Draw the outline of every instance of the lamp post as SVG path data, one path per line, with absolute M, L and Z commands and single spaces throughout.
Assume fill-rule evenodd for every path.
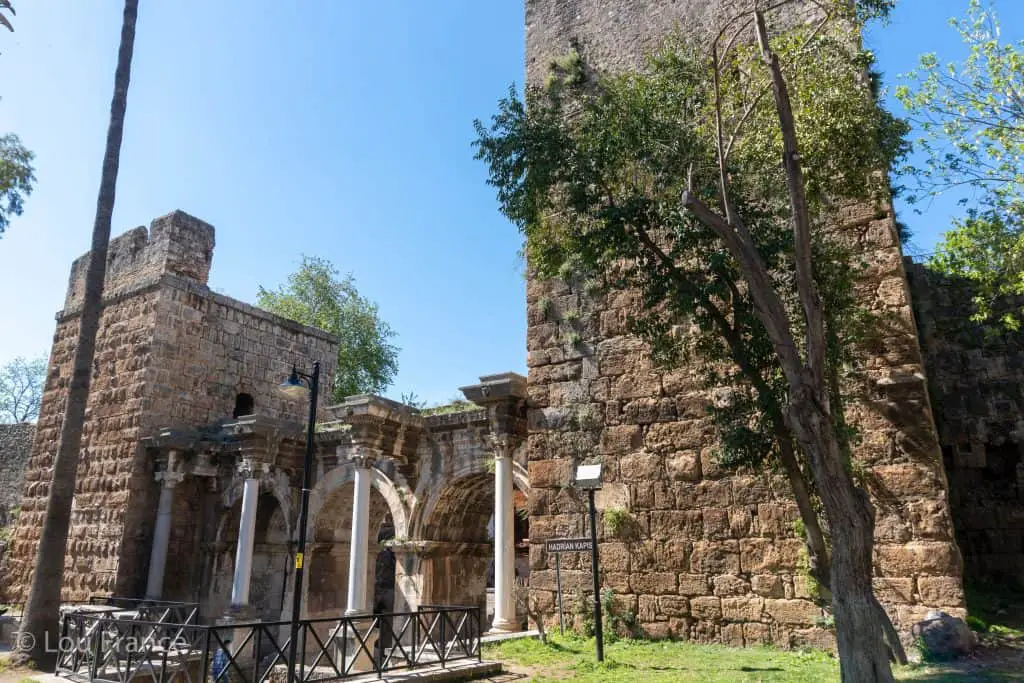
M 595 626 L 596 656 L 598 662 L 603 662 L 603 632 L 601 608 L 599 565 L 599 558 L 596 527 L 596 515 L 595 492 L 601 488 L 602 480 L 602 468 L 600 464 L 581 465 L 576 468 L 574 483 L 578 489 L 586 490 L 588 494 L 593 590 L 593 617 Z
M 311 475 L 313 467 L 313 456 L 315 425 L 319 386 L 320 362 L 313 362 L 312 374 L 300 373 L 294 365 L 289 377 L 280 387 L 281 391 L 292 398 L 300 398 L 306 394 L 305 380 L 309 386 L 309 410 L 305 450 L 303 465 L 300 511 L 298 530 L 297 548 L 295 556 L 295 571 L 289 645 L 289 682 L 296 683 L 297 644 L 302 595 L 304 556 Z

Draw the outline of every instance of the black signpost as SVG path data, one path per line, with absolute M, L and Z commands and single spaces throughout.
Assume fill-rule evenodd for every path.
M 596 653 L 598 662 L 603 662 L 603 633 L 601 607 L 598 549 L 596 537 L 596 519 L 595 488 L 588 488 L 590 529 L 591 539 L 590 546 L 592 567 L 594 597 L 594 617 L 596 641 Z
M 592 551 L 595 546 L 591 538 L 562 538 L 558 539 L 550 539 L 545 542 L 547 552 L 556 556 L 556 590 L 560 629 L 560 633 L 564 633 L 564 617 L 560 573 L 560 557 L 562 552 L 585 552 Z
M 577 465 L 574 477 L 574 484 L 576 488 L 588 491 L 590 532 L 589 547 L 586 547 L 588 539 L 566 539 L 578 543 L 577 547 L 579 551 L 590 550 L 591 556 L 593 587 L 593 604 L 596 647 L 596 657 L 598 662 L 603 662 L 603 632 L 601 607 L 599 559 L 597 541 L 595 492 L 601 488 L 602 480 L 602 466 L 599 464 Z

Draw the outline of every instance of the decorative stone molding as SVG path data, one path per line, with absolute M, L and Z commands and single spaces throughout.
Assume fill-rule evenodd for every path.
M 243 458 L 236 464 L 236 470 L 239 476 L 244 479 L 248 479 L 259 478 L 263 475 L 269 474 L 270 469 L 269 463 L 259 461 L 253 458 Z

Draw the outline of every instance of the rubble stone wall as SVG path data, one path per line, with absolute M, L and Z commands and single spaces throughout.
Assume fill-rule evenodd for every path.
M 36 427 L 32 423 L 0 424 L 0 530 L 10 524 L 13 511 L 20 505 L 20 494 L 23 485 L 25 469 L 31 450 Z
M 155 463 L 149 461 L 138 441 L 162 428 L 206 424 L 231 417 L 237 394 L 247 393 L 253 397 L 256 410 L 272 418 L 304 414 L 302 406 L 282 397 L 276 389 L 295 362 L 301 366 L 321 359 L 328 386 L 335 365 L 337 342 L 328 334 L 292 322 L 214 292 L 206 286 L 214 243 L 213 227 L 178 210 L 153 221 L 149 229 L 139 227 L 111 240 L 102 314 L 76 484 L 76 494 L 65 566 L 64 599 L 82 599 L 94 594 L 137 595 L 144 589 L 158 493 L 153 477 Z M 8 580 L 0 590 L 6 600 L 23 600 L 41 528 L 77 338 L 86 255 L 73 264 L 65 310 L 59 312 L 35 442 L 27 469 L 20 516 L 5 569 Z M 175 520 L 180 536 L 200 523 L 194 519 Z
M 640 304 L 635 292 L 620 291 L 601 296 L 584 293 L 576 283 L 530 278 L 527 288 L 529 390 L 532 410 L 528 448 L 531 501 L 531 588 L 550 601 L 555 587 L 554 558 L 545 554 L 544 539 L 585 533 L 584 501 L 569 485 L 573 464 L 596 455 L 604 461 L 605 483 L 597 507 L 614 511 L 599 522 L 603 587 L 615 590 L 616 611 L 634 613 L 646 635 L 731 643 L 829 646 L 835 641 L 805 570 L 806 559 L 794 524 L 799 517 L 785 478 L 766 473 L 722 471 L 714 456 L 716 437 L 706 409 L 710 400 L 694 367 L 665 372 L 654 367 L 645 344 L 627 334 L 627 323 Z M 870 401 L 850 407 L 850 417 L 864 435 L 854 455 L 866 476 L 877 511 L 875 582 L 878 595 L 903 633 L 932 606 L 963 616 L 960 554 L 953 537 L 945 477 L 892 213 L 888 206 L 852 206 L 839 210 L 834 218 L 840 233 L 858 249 L 865 265 L 857 287 L 859 296 L 886 319 L 885 340 L 872 350 L 866 367 L 873 383 Z M 709 0 L 623 2 L 619 1 L 527 0 L 527 80 L 541 83 L 552 59 L 577 46 L 586 60 L 603 69 L 635 68 L 674 26 L 695 31 L 709 22 L 719 3 Z M 589 559 L 581 554 L 562 557 L 562 588 L 586 592 L 590 579 Z
M 970 322 L 973 294 L 967 283 L 941 276 L 918 264 L 908 264 L 907 268 L 943 454 L 950 485 L 950 495 L 956 532 L 965 563 L 965 579 L 1021 582 L 1024 571 L 1024 388 L 1024 334 L 994 327 L 984 328 Z M 1019 310 L 1024 306 L 1024 298 L 1009 303 Z

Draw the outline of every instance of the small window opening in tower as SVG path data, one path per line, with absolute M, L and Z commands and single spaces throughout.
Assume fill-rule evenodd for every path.
M 234 410 L 232 415 L 234 418 L 238 418 L 242 416 L 252 415 L 254 412 L 254 401 L 252 396 L 247 393 L 239 393 L 236 397 Z

